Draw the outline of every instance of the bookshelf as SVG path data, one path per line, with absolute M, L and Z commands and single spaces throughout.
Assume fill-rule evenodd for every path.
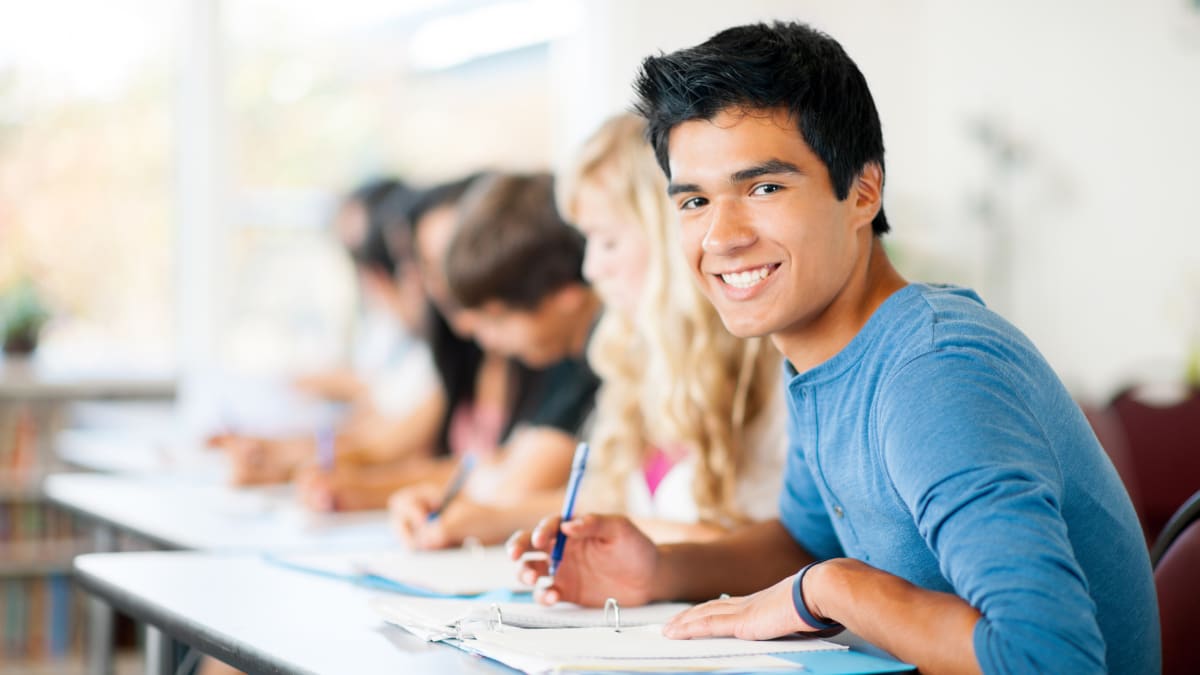
M 72 515 L 54 507 L 44 500 L 41 490 L 41 479 L 53 466 L 53 458 L 44 456 L 39 446 L 43 423 L 47 419 L 45 402 L 9 400 L 0 405 L 0 551 L 0 656 L 0 665 L 22 664 L 22 670 L 33 670 L 36 664 L 61 665 L 80 658 L 83 597 L 74 587 L 70 573 L 71 560 L 75 555 L 90 550 L 83 528 Z
M 168 398 L 174 387 L 169 381 L 82 374 L 48 370 L 35 362 L 0 358 L 0 671 L 32 673 L 44 672 L 65 673 L 82 672 L 87 605 L 85 596 L 72 579 L 71 564 L 75 556 L 95 550 L 84 524 L 73 514 L 50 503 L 43 493 L 43 482 L 48 474 L 67 468 L 54 452 L 55 436 L 65 426 L 71 405 L 86 400 Z

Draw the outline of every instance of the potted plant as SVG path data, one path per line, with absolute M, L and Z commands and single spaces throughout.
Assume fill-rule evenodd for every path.
M 2 331 L 4 353 L 14 355 L 29 355 L 36 349 L 40 331 L 50 315 L 33 283 L 28 278 L 23 278 L 0 295 L 0 331 Z

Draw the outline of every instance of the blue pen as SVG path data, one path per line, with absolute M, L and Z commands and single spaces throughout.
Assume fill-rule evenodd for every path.
M 335 431 L 331 428 L 327 427 L 323 427 L 315 433 L 315 442 L 317 454 L 318 467 L 324 471 L 330 471 L 335 467 L 336 437 Z
M 580 442 L 577 447 L 575 452 L 561 516 L 561 522 L 569 521 L 572 517 L 574 505 L 586 465 L 590 445 L 586 442 Z M 562 559 L 567 536 L 561 530 L 561 523 L 550 558 L 549 567 L 549 576 L 553 578 Z
M 475 464 L 476 458 L 474 455 L 467 455 L 463 460 L 456 474 L 451 481 L 439 506 L 427 515 L 427 522 L 432 522 L 437 519 L 461 490 L 465 484 L 466 480 Z

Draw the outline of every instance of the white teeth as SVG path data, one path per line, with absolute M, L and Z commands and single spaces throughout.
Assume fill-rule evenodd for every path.
M 737 288 L 748 288 L 756 284 L 770 274 L 771 269 L 769 265 L 751 270 L 732 273 L 726 273 L 720 275 L 724 282 Z

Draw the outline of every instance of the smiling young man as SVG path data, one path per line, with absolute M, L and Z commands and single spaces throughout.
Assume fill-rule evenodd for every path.
M 561 525 L 570 542 L 553 584 L 538 599 L 601 605 L 608 596 L 629 604 L 672 598 L 707 599 L 724 592 L 749 595 L 708 602 L 678 616 L 665 629 L 674 638 L 726 635 L 762 639 L 842 625 L 928 673 L 1153 673 L 1160 669 L 1157 609 L 1148 557 L 1134 511 L 1115 471 L 1064 387 L 1030 341 L 963 288 L 908 283 L 892 268 L 879 237 L 890 229 L 882 208 L 883 146 L 879 117 L 862 74 L 834 40 L 802 24 L 733 27 L 695 48 L 646 59 L 638 83 L 639 105 L 680 215 L 682 244 L 695 277 L 731 332 L 740 336 L 769 335 L 787 358 L 791 448 L 778 521 L 749 526 L 716 543 L 654 546 L 624 518 L 589 515 Z M 548 550 L 560 522 L 552 518 L 509 541 L 514 558 L 531 547 Z M 525 562 L 526 580 L 544 571 L 544 562 Z

